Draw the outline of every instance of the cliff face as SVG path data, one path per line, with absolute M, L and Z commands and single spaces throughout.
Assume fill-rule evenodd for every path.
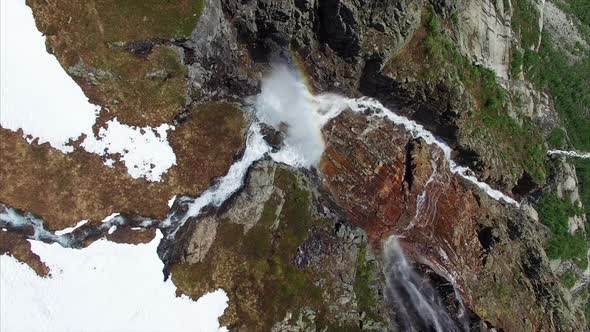
M 240 92 L 250 93 L 256 78 L 261 76 L 266 62 L 293 61 L 309 75 L 309 83 L 316 92 L 335 92 L 350 96 L 369 95 L 418 121 L 451 144 L 457 151 L 457 159 L 473 168 L 481 178 L 521 199 L 544 184 L 547 176 L 544 166 L 543 140 L 556 125 L 556 116 L 548 97 L 523 81 L 516 81 L 511 66 L 515 39 L 529 31 L 513 31 L 512 15 L 523 8 L 489 1 L 475 2 L 351 1 L 244 2 L 222 1 L 220 9 L 214 2 L 210 5 L 222 27 L 228 62 L 214 62 L 222 76 L 243 77 Z M 475 187 L 450 173 L 441 152 L 386 121 L 368 120 L 364 117 L 345 113 L 322 130 L 327 144 L 320 171 L 324 188 L 344 212 L 344 218 L 367 233 L 369 246 L 384 260 L 385 240 L 392 235 L 402 236 L 402 245 L 409 256 L 455 286 L 472 314 L 491 326 L 508 330 L 578 330 L 584 327 L 580 311 L 570 303 L 569 296 L 553 274 L 543 248 L 547 233 L 534 217 L 536 212 L 525 213 L 492 200 Z M 201 44 L 212 51 L 197 51 L 197 63 L 215 59 L 218 48 Z M 533 47 L 539 47 L 542 17 L 529 29 L 539 36 Z M 504 123 L 499 125 L 478 115 L 492 112 Z M 197 84 L 206 87 L 209 81 L 201 75 Z M 542 10 L 542 3 L 531 3 L 531 10 Z M 523 150 L 514 149 L 514 141 L 522 142 Z M 200 41 L 196 30 L 191 40 Z M 199 64 L 201 73 L 208 70 Z
M 436 299 L 459 330 L 581 331 L 586 325 L 579 305 L 554 273 L 563 274 L 580 256 L 549 260 L 544 248 L 553 230 L 541 224 L 535 205 L 544 192 L 552 191 L 578 209 L 569 219 L 570 235 L 583 233 L 586 221 L 579 213 L 583 206 L 576 169 L 565 160 L 545 162 L 546 140 L 561 125 L 550 95 L 524 79 L 525 66 L 515 61 L 517 51 L 540 49 L 544 2 L 526 1 L 294 0 L 290 1 L 251 0 L 191 1 L 201 18 L 184 17 L 184 8 L 164 5 L 159 12 L 140 13 L 148 19 L 124 22 L 104 4 L 65 2 L 56 6 L 31 0 L 40 29 L 48 35 L 48 47 L 92 99 L 113 111 L 102 113 L 95 129 L 114 116 L 132 125 L 155 125 L 165 122 L 178 126 L 170 139 L 179 161 L 161 184 L 147 184 L 121 175 L 120 168 L 106 169 L 100 160 L 79 152 L 64 157 L 46 146 L 27 145 L 16 134 L 1 131 L 3 152 L 12 163 L 2 166 L 3 202 L 43 217 L 50 231 L 72 225 L 79 219 L 90 218 L 95 223 L 113 211 L 161 219 L 166 216 L 165 201 L 173 195 L 196 196 L 215 184 L 244 150 L 246 120 L 234 108 L 251 104 L 248 99 L 260 92 L 260 81 L 273 62 L 286 63 L 303 72 L 313 93 L 335 92 L 350 97 L 368 96 L 420 123 L 453 148 L 453 159 L 471 168 L 479 179 L 523 202 L 521 207 L 495 200 L 471 182 L 449 171 L 449 161 L 441 150 L 390 121 L 364 113 L 343 112 L 321 129 L 326 147 L 318 169 L 302 170 L 267 160 L 256 162 L 249 170 L 244 186 L 219 208 L 189 219 L 179 230 L 173 243 L 164 243 L 166 269 L 180 292 L 195 298 L 214 288 L 224 288 L 230 299 L 223 323 L 233 330 L 394 330 L 421 329 L 404 325 L 400 305 L 390 298 L 392 284 L 390 239 L 396 238 L 422 281 L 431 285 Z M 47 268 L 28 252 L 26 239 L 31 230 L 9 229 L 16 234 L 0 248 L 33 265 L 38 273 L 47 274 Z M 274 150 L 283 148 L 281 132 L 266 127 L 266 138 Z M 63 21 L 78 10 L 91 24 Z M 111 238 L 133 243 L 135 236 L 116 232 Z M 179 18 L 177 23 L 153 21 L 160 14 Z M 535 24 L 521 25 L 526 9 L 538 15 L 526 18 Z M 182 206 L 179 202 L 168 211 L 169 217 Z M 587 278 L 580 267 L 575 269 L 581 279 Z M 65 193 L 50 200 L 51 191 Z M 40 170 L 36 162 L 50 165 Z M 36 193 L 27 198 L 24 189 Z M 140 24 L 137 33 L 129 26 Z M 75 193 L 73 202 L 65 196 Z M 102 178 L 116 179 L 104 184 Z
M 449 172 L 447 163 L 439 150 L 411 137 L 403 130 L 383 120 L 367 120 L 361 116 L 346 113 L 337 118 L 323 130 L 328 143 L 322 166 L 326 185 L 338 204 L 346 210 L 351 222 L 366 229 L 371 244 L 385 251 L 382 244 L 392 234 L 399 236 L 407 255 L 434 270 L 459 290 L 468 308 L 492 326 L 509 330 L 551 330 L 556 324 L 565 329 L 581 329 L 583 325 L 576 317 L 578 313 L 571 308 L 562 289 L 554 286 L 557 281 L 550 271 L 549 263 L 542 249 L 542 242 L 536 235 L 543 232 L 531 219 L 514 207 L 497 202 L 466 181 Z
M 359 325 L 368 330 L 383 330 L 390 326 L 390 310 L 382 300 L 384 282 L 380 270 L 381 262 L 375 258 L 373 248 L 368 244 L 366 234 L 363 230 L 348 223 L 326 194 L 312 183 L 318 179 L 310 174 L 268 161 L 262 161 L 253 166 L 242 191 L 226 203 L 221 210 L 187 224 L 177 241 L 177 252 L 172 263 L 171 276 L 179 291 L 197 298 L 213 288 L 224 288 L 232 298 L 223 319 L 223 324 L 236 331 L 266 330 L 287 331 L 324 329 L 357 329 Z

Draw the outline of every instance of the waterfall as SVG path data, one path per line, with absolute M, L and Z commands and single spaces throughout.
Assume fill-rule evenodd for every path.
M 173 239 L 177 231 L 188 219 L 199 215 L 204 208 L 209 206 L 218 207 L 242 186 L 248 170 L 253 163 L 267 156 L 275 161 L 295 167 L 316 167 L 325 146 L 320 132 L 322 127 L 345 110 L 361 113 L 368 109 L 375 111 L 374 116 L 388 119 L 397 125 L 401 125 L 414 137 L 419 137 L 441 149 L 447 161 L 451 172 L 460 176 L 474 184 L 493 198 L 518 206 L 519 203 L 503 193 L 478 180 L 469 168 L 457 165 L 451 158 L 452 149 L 421 125 L 388 109 L 376 100 L 366 97 L 353 99 L 333 94 L 312 95 L 303 83 L 303 79 L 298 73 L 283 66 L 277 66 L 262 83 L 262 90 L 249 107 L 256 117 L 249 129 L 245 152 L 241 159 L 233 164 L 226 175 L 197 198 L 178 198 L 186 208 L 173 210 L 161 226 L 166 229 L 167 239 Z M 273 152 L 260 133 L 260 122 L 264 122 L 278 130 L 287 132 L 284 145 L 279 151 Z
M 388 109 L 378 101 L 367 97 L 352 99 L 332 94 L 325 94 L 316 96 L 316 100 L 319 105 L 320 118 L 323 125 L 343 111 L 348 110 L 358 113 L 363 113 L 367 110 L 373 110 L 376 117 L 385 118 L 403 127 L 415 138 L 422 138 L 430 145 L 435 145 L 440 148 L 449 164 L 450 171 L 454 174 L 458 175 L 472 183 L 485 192 L 491 197 L 499 201 L 502 200 L 518 207 L 521 205 L 510 197 L 498 190 L 493 189 L 489 184 L 478 180 L 473 171 L 466 167 L 456 164 L 451 158 L 452 149 L 444 142 L 436 137 L 421 125 Z
M 406 258 L 396 236 L 391 236 L 385 244 L 384 249 L 385 258 L 386 298 L 389 303 L 394 306 L 395 320 L 402 331 L 416 331 L 457 332 L 469 330 L 464 307 L 460 297 L 455 288 L 455 297 L 460 311 L 456 314 L 457 320 L 453 319 L 434 287 L 427 280 L 416 273 Z
M 546 153 L 549 155 L 559 155 L 567 157 L 577 158 L 586 159 L 590 159 L 590 152 L 581 152 L 562 150 L 550 150 Z
M 218 207 L 241 188 L 250 167 L 257 161 L 267 156 L 275 161 L 295 167 L 315 167 L 324 148 L 321 129 L 326 123 L 347 109 L 360 114 L 367 110 L 374 110 L 374 116 L 388 119 L 395 124 L 403 126 L 412 136 L 424 139 L 428 144 L 435 145 L 442 150 L 452 173 L 456 174 L 471 182 L 496 200 L 503 200 L 516 206 L 520 205 L 510 197 L 478 180 L 468 168 L 457 165 L 451 158 L 452 149 L 419 124 L 393 112 L 374 99 L 364 97 L 353 99 L 333 94 L 312 95 L 297 72 L 279 66 L 263 81 L 262 91 L 248 108 L 256 117 L 249 127 L 245 151 L 241 158 L 229 167 L 228 173 L 196 198 L 186 197 L 176 197 L 176 205 L 171 208 L 167 218 L 160 223 L 160 227 L 164 232 L 168 240 L 173 240 L 179 228 L 191 218 L 197 216 L 207 207 Z M 260 122 L 265 122 L 279 130 L 286 126 L 285 146 L 274 153 L 260 132 Z M 58 236 L 46 231 L 35 218 L 26 220 L 30 224 L 38 224 L 34 228 L 36 233 L 34 238 L 52 242 L 58 242 L 68 246 L 72 246 L 70 235 Z M 110 227 L 124 219 L 116 218 L 104 224 L 99 228 Z M 10 218 L 13 222 L 19 218 Z

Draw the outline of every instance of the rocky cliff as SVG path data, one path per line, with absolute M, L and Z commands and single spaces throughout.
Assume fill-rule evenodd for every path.
M 96 128 L 115 116 L 131 125 L 175 124 L 177 128 L 171 140 L 179 161 L 162 183 L 150 184 L 121 175 L 120 168 L 108 169 L 96 158 L 80 151 L 64 156 L 46 146 L 30 145 L 13 133 L 2 130 L 2 155 L 11 163 L 2 165 L 2 202 L 40 216 L 50 232 L 89 218 L 96 224 L 113 211 L 151 219 L 147 233 L 184 208 L 180 198 L 169 211 L 164 202 L 173 195 L 196 197 L 212 186 L 244 152 L 246 132 L 254 114 L 235 109 L 252 107 L 251 99 L 260 92 L 260 81 L 276 62 L 303 72 L 312 93 L 336 93 L 349 97 L 368 96 L 422 125 L 453 148 L 452 159 L 474 171 L 473 175 L 521 202 L 521 206 L 495 200 L 473 183 L 451 171 L 443 150 L 378 114 L 379 110 L 345 111 L 322 127 L 325 150 L 317 169 L 296 168 L 264 158 L 250 166 L 242 188 L 219 207 L 212 206 L 180 226 L 173 241 L 165 240 L 159 250 L 178 292 L 196 298 L 213 289 L 224 288 L 231 300 L 222 322 L 232 330 L 417 330 L 429 327 L 419 320 L 408 326 L 404 305 L 395 299 L 390 239 L 396 238 L 421 282 L 433 289 L 431 296 L 458 331 L 580 331 L 587 328 L 583 311 L 587 301 L 587 253 L 585 203 L 583 167 L 562 158 L 546 159 L 546 152 L 561 129 L 564 145 L 576 141 L 551 91 L 536 83 L 532 65 L 521 60 L 544 51 L 542 28 L 563 35 L 558 19 L 542 15 L 546 10 L 567 17 L 557 4 L 526 0 L 510 1 L 304 0 L 276 1 L 260 0 L 187 1 L 201 15 L 184 17 L 187 8 L 164 5 L 157 11 L 136 12 L 132 4 L 128 22 L 106 2 L 94 3 L 30 1 L 40 30 L 48 36 L 48 48 L 92 99 L 113 112 L 102 112 Z M 32 265 L 40 275 L 48 269 L 28 251 L 26 239 L 33 231 L 11 226 L 1 249 Z M 286 129 L 265 127 L 265 137 L 273 150 L 281 150 Z M 123 227 L 112 239 L 130 242 L 141 235 L 126 234 Z M 92 234 L 84 244 L 107 234 L 102 230 Z M 579 239 L 574 247 L 555 247 L 572 239 Z M 573 51 L 568 61 L 584 57 Z M 574 274 L 574 286 L 563 278 Z M 85 20 L 72 19 L 79 11 Z M 582 32 L 571 38 L 585 40 Z M 114 179 L 104 184 L 99 178 Z

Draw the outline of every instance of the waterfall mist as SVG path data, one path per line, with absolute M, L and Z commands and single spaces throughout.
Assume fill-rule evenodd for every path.
M 437 291 L 428 280 L 416 273 L 406 258 L 396 236 L 392 236 L 387 241 L 384 248 L 385 256 L 386 298 L 389 303 L 394 306 L 395 320 L 402 331 L 433 331 L 440 332 L 469 331 L 468 323 L 465 319 L 465 310 L 459 297 L 455 294 L 460 309 L 457 315 L 458 322 L 453 318 L 442 301 Z
M 262 81 L 261 92 L 257 97 L 255 107 L 257 116 L 260 121 L 271 126 L 285 134 L 285 146 L 292 159 L 296 159 L 300 166 L 307 167 L 317 165 L 324 150 L 324 143 L 321 132 L 321 123 L 318 113 L 318 107 L 313 96 L 306 87 L 303 79 L 296 71 L 289 69 L 286 65 L 275 66 L 267 77 Z

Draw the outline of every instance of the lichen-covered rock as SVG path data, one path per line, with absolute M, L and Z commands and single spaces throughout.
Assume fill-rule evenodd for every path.
M 380 264 L 368 246 L 365 232 L 340 220 L 338 209 L 330 205 L 327 197 L 316 189 L 310 174 L 264 160 L 253 166 L 244 188 L 218 211 L 188 223 L 178 232 L 176 253 L 171 260 L 171 276 L 179 292 L 196 298 L 213 289 L 222 288 L 227 292 L 230 300 L 222 322 L 231 329 L 240 331 L 263 330 L 289 331 L 350 328 L 354 329 L 383 330 L 388 325 L 390 314 L 382 298 L 383 279 L 380 273 Z

